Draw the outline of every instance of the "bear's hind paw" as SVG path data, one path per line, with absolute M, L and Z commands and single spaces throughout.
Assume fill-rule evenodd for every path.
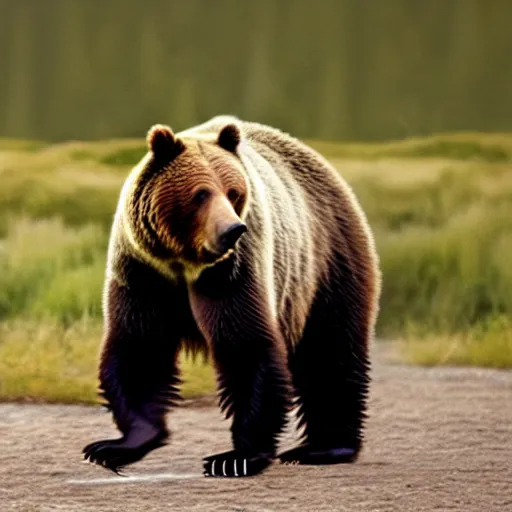
M 281 454 L 278 457 L 282 464 L 289 464 L 293 465 L 297 464 L 310 465 L 325 465 L 345 463 L 350 463 L 355 461 L 358 454 L 358 450 L 353 448 L 339 447 L 334 447 L 329 449 L 325 448 L 316 448 L 306 443 Z
M 204 475 L 215 477 L 242 477 L 253 476 L 265 470 L 271 464 L 272 460 L 269 456 L 258 455 L 249 457 L 242 453 L 234 450 L 210 456 L 203 459 Z

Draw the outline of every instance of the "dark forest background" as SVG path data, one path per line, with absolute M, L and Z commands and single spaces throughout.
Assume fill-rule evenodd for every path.
M 449 131 L 512 131 L 512 2 L 505 0 L 214 0 L 107 0 L 0 0 L 0 136 L 49 140 L 84 139 L 142 136 L 152 122 L 166 122 L 178 130 L 222 112 L 273 124 L 302 137 L 341 140 L 382 140 Z

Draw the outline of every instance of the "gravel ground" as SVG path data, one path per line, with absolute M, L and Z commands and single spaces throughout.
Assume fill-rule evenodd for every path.
M 374 348 L 373 381 L 365 448 L 358 462 L 350 465 L 315 467 L 274 465 L 262 475 L 246 479 L 215 479 L 202 477 L 200 457 L 230 448 L 229 425 L 209 399 L 189 404 L 173 412 L 169 419 L 174 432 L 171 444 L 154 452 L 128 469 L 123 479 L 99 467 L 81 462 L 81 448 L 95 439 L 117 435 L 109 415 L 98 407 L 16 404 L 0 404 L 0 511 L 183 511 L 391 511 L 512 511 L 512 372 L 472 369 L 439 368 L 429 369 L 391 364 L 383 348 Z M 293 432 L 288 432 L 283 440 L 282 449 L 294 445 Z

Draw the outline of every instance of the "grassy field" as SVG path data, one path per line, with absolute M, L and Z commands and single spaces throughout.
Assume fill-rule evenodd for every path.
M 508 262 L 512 249 L 512 135 L 455 134 L 381 144 L 350 145 L 311 142 L 330 159 L 353 186 L 375 232 L 383 270 L 384 283 L 378 337 L 399 340 L 404 360 L 419 364 L 465 364 L 496 367 L 512 367 L 512 267 Z M 120 187 L 130 167 L 146 152 L 143 140 L 131 140 L 45 145 L 37 142 L 0 140 L 0 399 L 17 399 L 90 402 L 96 399 L 96 365 L 101 336 L 101 297 L 108 233 Z M 184 395 L 197 396 L 213 389 L 214 377 L 210 367 L 183 357 Z

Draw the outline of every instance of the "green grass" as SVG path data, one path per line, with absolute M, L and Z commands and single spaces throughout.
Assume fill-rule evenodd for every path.
M 504 320 L 512 314 L 512 266 L 508 263 L 512 252 L 512 137 L 504 134 L 457 134 L 381 144 L 356 145 L 313 142 L 336 166 L 354 188 L 374 230 L 383 270 L 383 288 L 378 336 L 406 340 L 400 344 L 402 357 L 413 364 L 457 364 L 512 368 L 511 323 Z M 77 142 L 47 146 L 36 142 L 0 141 L 0 399 L 42 400 L 89 403 L 95 401 L 97 358 L 101 340 L 101 296 L 109 231 L 120 188 L 130 168 L 146 150 L 142 140 Z M 211 367 L 182 357 L 185 397 L 196 396 L 214 391 L 214 379 Z
M 0 249 L 0 318 L 12 318 L 22 316 L 38 319 L 50 317 L 65 325 L 79 319 L 84 315 L 96 317 L 100 315 L 100 296 L 105 264 L 107 240 L 106 234 L 96 225 L 87 224 L 76 228 L 66 226 L 60 218 L 37 220 L 31 220 L 21 217 L 8 223 L 8 231 Z
M 512 248 L 512 212 L 510 207 L 481 204 L 466 212 L 458 214 L 438 228 L 414 226 L 395 232 L 388 232 L 378 238 L 379 251 L 383 262 L 385 284 L 382 298 L 383 306 L 380 318 L 381 332 L 390 336 L 399 334 L 410 324 L 425 332 L 455 333 L 469 330 L 485 321 L 512 312 L 512 272 L 509 263 L 509 255 Z

